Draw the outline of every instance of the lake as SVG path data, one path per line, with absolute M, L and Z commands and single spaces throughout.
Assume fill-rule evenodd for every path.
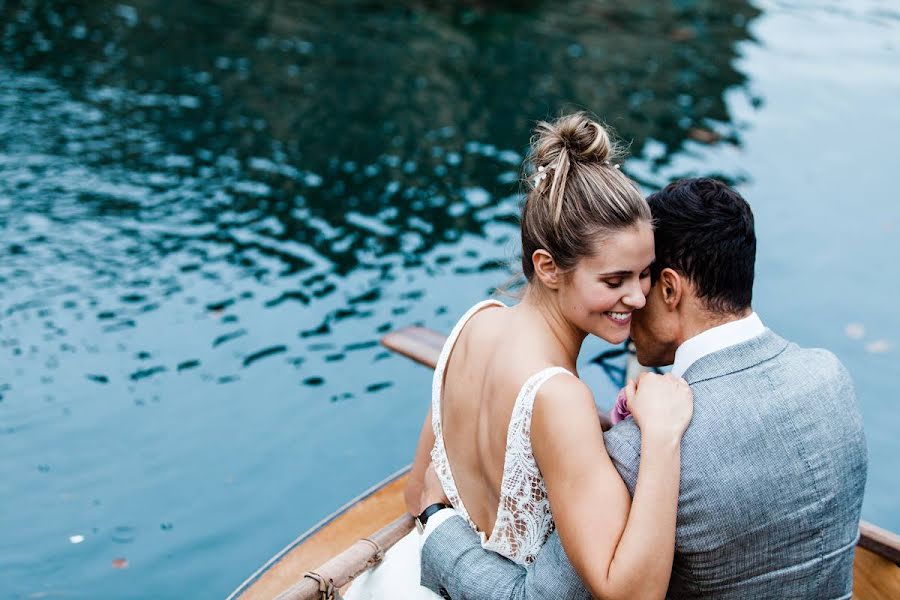
M 534 121 L 581 107 L 595 112 L 631 144 L 625 169 L 648 193 L 681 176 L 713 175 L 735 184 L 755 210 L 759 242 L 754 307 L 769 327 L 802 345 L 834 351 L 854 375 L 871 455 L 863 518 L 900 532 L 900 482 L 893 461 L 900 451 L 898 276 L 900 205 L 893 176 L 900 171 L 893 135 L 900 130 L 900 11 L 889 2 L 720 1 L 540 2 L 395 3 L 210 0 L 204 3 L 0 0 L 0 463 L 0 595 L 11 598 L 221 598 L 311 524 L 410 460 L 430 395 L 430 371 L 384 351 L 377 342 L 386 331 L 418 323 L 447 333 L 461 313 L 507 280 L 517 254 L 521 167 Z M 590 360 L 610 347 L 592 339 L 583 351 L 581 372 L 605 408 L 612 403 L 618 359 L 603 369 Z

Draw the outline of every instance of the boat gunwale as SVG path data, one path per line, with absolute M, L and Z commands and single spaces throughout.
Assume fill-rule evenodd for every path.
M 236 600 L 254 584 L 272 567 L 311 537 L 328 526 L 354 506 L 366 500 L 385 487 L 404 476 L 410 471 L 411 465 L 406 465 L 364 491 L 319 521 L 291 542 L 267 561 L 245 580 L 228 596 L 225 600 Z
M 254 584 L 272 567 L 288 554 L 305 542 L 312 536 L 327 527 L 349 510 L 359 503 L 367 501 L 377 492 L 409 473 L 410 466 L 399 470 L 378 484 L 368 489 L 308 530 L 266 563 L 226 599 L 236 600 Z M 863 520 L 859 521 L 859 535 L 855 549 L 862 549 L 881 559 L 900 567 L 897 560 L 900 555 L 900 535 Z M 380 531 L 392 526 L 396 522 L 391 522 L 384 526 Z M 860 560 L 859 556 L 855 556 L 854 562 Z M 338 556 L 347 550 L 333 555 Z
M 857 546 L 869 551 L 891 562 L 900 567 L 900 536 L 892 531 L 880 527 L 865 520 L 860 520 L 860 534 Z

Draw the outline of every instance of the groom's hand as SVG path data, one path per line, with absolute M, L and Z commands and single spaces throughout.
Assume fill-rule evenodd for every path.
M 438 503 L 450 504 L 450 503 L 436 474 L 433 463 L 430 463 L 425 472 L 424 477 L 423 489 L 419 509 L 419 513 L 429 506 Z

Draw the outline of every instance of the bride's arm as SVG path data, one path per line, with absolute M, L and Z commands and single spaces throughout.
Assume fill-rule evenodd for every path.
M 605 448 L 592 394 L 584 383 L 574 378 L 557 377 L 543 386 L 535 402 L 531 433 L 533 452 L 545 481 L 552 510 L 563 548 L 575 570 L 593 595 L 599 598 L 663 598 L 667 590 L 674 552 L 676 515 L 680 470 L 680 441 L 682 432 L 676 427 L 648 427 L 641 435 L 641 460 L 633 502 Z M 660 422 L 658 410 L 654 426 Z
M 420 506 L 425 471 L 431 461 L 430 454 L 435 442 L 435 437 L 431 422 L 432 412 L 430 407 L 421 430 L 412 466 L 408 478 L 404 496 L 407 510 L 413 516 L 419 515 L 425 507 Z

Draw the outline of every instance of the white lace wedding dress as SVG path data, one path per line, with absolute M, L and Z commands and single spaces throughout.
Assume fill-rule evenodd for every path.
M 436 441 L 431 454 L 437 475 L 451 504 L 479 535 L 484 548 L 498 553 L 520 564 L 530 565 L 554 528 L 545 486 L 533 456 L 530 435 L 533 405 L 539 387 L 552 377 L 569 371 L 559 367 L 547 368 L 530 377 L 521 388 L 514 405 L 508 429 L 503 475 L 495 525 L 489 536 L 479 530 L 471 519 L 459 494 L 445 449 L 440 416 L 444 374 L 450 354 L 463 327 L 476 312 L 489 306 L 506 306 L 497 300 L 486 300 L 475 305 L 459 320 L 445 343 L 435 369 L 432 387 L 432 423 Z M 420 585 L 420 557 L 419 534 L 414 530 L 386 552 L 382 564 L 357 578 L 346 596 L 346 600 L 371 600 L 387 598 L 433 600 L 439 596 Z

